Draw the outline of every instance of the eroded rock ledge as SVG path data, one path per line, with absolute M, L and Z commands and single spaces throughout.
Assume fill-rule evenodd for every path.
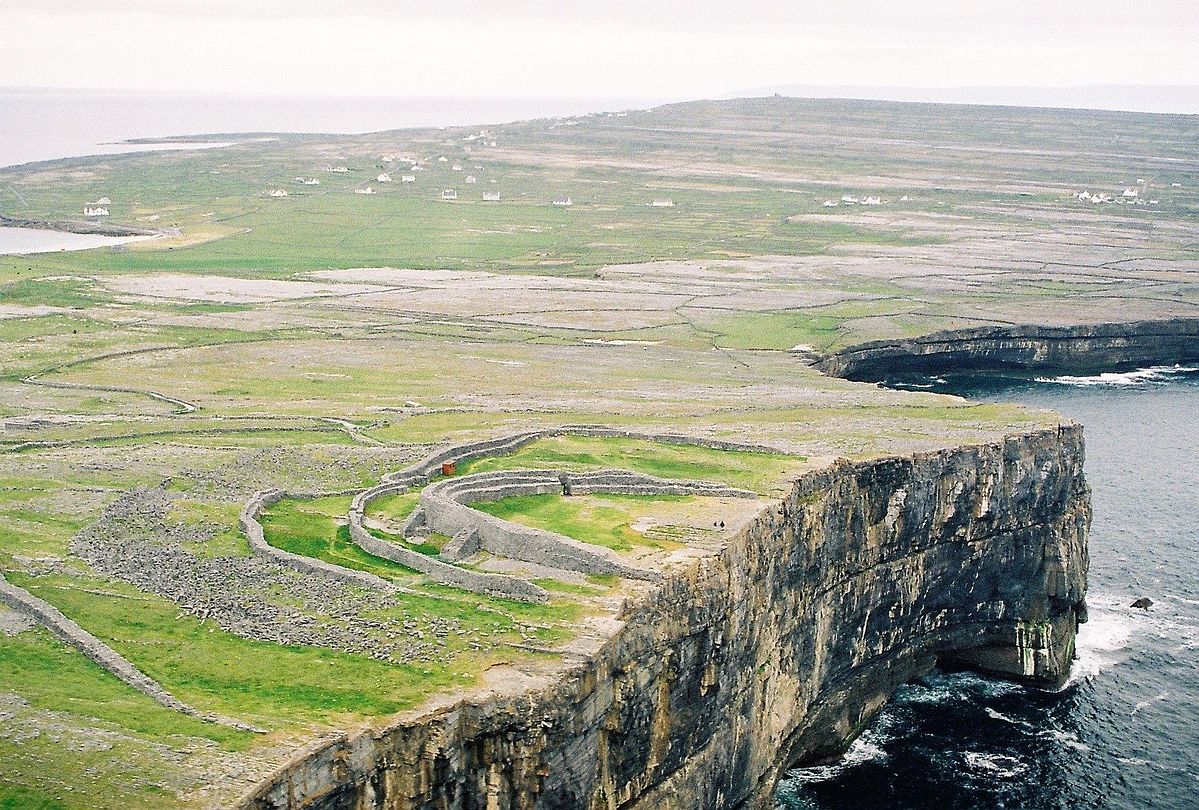
M 863 381 L 879 381 L 896 374 L 1015 369 L 1068 372 L 1199 361 L 1199 317 L 1055 327 L 1028 325 L 942 331 L 911 339 L 874 341 L 855 345 L 820 358 L 814 366 L 828 375 Z
M 62 231 L 79 234 L 90 234 L 108 236 L 162 235 L 165 231 L 104 222 L 71 220 L 44 220 L 9 216 L 0 214 L 0 226 Z
M 546 686 L 510 696 L 468 699 L 441 709 L 398 717 L 382 728 L 362 728 L 306 750 L 239 803 L 242 808 L 462 808 L 672 808 L 770 806 L 777 775 L 790 762 L 835 754 L 853 738 L 897 686 L 941 662 L 961 663 L 1019 679 L 1055 685 L 1067 676 L 1077 622 L 1084 616 L 1089 508 L 1080 428 L 1072 426 L 1008 437 L 1001 441 L 902 458 L 840 463 L 800 477 L 784 500 L 772 502 L 712 554 L 669 571 L 653 589 L 626 608 L 622 623 L 595 655 Z

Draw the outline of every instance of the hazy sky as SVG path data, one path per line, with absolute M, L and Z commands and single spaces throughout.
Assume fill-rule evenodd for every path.
M 1199 0 L 727 0 L 440 0 L 433 2 L 370 0 L 0 0 L 0 85 L 317 94 L 511 96 L 701 97 L 766 85 L 794 84 L 1059 86 L 1093 84 L 1199 84 Z

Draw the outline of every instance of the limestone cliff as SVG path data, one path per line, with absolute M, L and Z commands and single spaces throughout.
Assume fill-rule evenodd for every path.
M 245 808 L 437 808 L 505 810 L 512 808 L 716 808 L 769 805 L 779 771 L 792 761 L 827 756 L 842 750 L 897 686 L 940 662 L 959 663 L 1039 683 L 1055 684 L 1066 676 L 1086 586 L 1086 534 L 1090 517 L 1080 428 L 1066 427 L 912 457 L 838 463 L 800 478 L 785 499 L 773 502 L 715 553 L 671 572 L 625 612 L 623 624 L 594 656 L 551 684 L 515 697 L 468 702 L 349 734 L 308 750 L 243 801 Z
M 1092 373 L 1097 369 L 1184 362 L 1199 360 L 1199 318 L 1179 318 L 1164 320 L 1072 326 L 1033 326 L 991 327 L 937 332 L 913 339 L 873 341 L 852 346 L 819 359 L 815 366 L 827 374 L 857 380 L 877 381 L 901 373 L 940 373 L 959 370 L 1033 369 L 1040 371 L 1084 371 Z

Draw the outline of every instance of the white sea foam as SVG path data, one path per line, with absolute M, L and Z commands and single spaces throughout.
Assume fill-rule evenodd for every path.
M 888 738 L 881 723 L 866 731 L 854 741 L 841 759 L 832 764 L 792 769 L 787 775 L 788 781 L 804 784 L 823 782 L 837 777 L 846 770 L 870 761 L 885 762 L 888 758 L 883 746 Z
M 985 709 L 987 715 L 994 719 L 997 719 L 1033 731 L 1037 731 L 1036 727 L 1029 722 L 1008 716 L 989 707 Z
M 1092 599 L 1088 621 L 1080 627 L 1076 640 L 1076 659 L 1073 663 L 1068 681 L 1063 688 L 1067 688 L 1079 682 L 1096 677 L 1100 672 L 1117 664 L 1123 658 L 1122 651 L 1131 641 L 1134 625 L 1128 616 L 1095 605 L 1096 599 Z
M 974 770 L 982 772 L 992 778 L 1013 778 L 1027 771 L 1028 766 L 1013 757 L 1001 754 L 988 754 L 980 752 L 966 751 L 963 756 L 968 767 Z
M 1148 383 L 1165 382 L 1175 375 L 1199 371 L 1199 368 L 1177 365 L 1172 366 L 1156 366 L 1125 372 L 1107 372 L 1096 375 L 1082 376 L 1063 375 L 1056 377 L 1040 377 L 1035 380 L 1042 383 L 1052 383 L 1080 387 L 1102 386 L 1117 387 L 1139 386 Z
M 897 703 L 937 704 L 955 700 L 969 699 L 973 696 L 996 697 L 1024 689 L 1017 683 L 986 678 L 970 672 L 962 672 L 936 676 L 905 690 Z
M 1039 730 L 1038 736 L 1054 740 L 1066 747 L 1076 750 L 1084 752 L 1091 750 L 1091 746 L 1081 742 L 1076 734 L 1059 730 Z
M 990 707 L 986 707 L 985 712 L 989 717 L 1009 723 L 1022 729 L 1033 736 L 1045 739 L 1051 739 L 1065 747 L 1080 751 L 1087 751 L 1092 750 L 1090 746 L 1080 741 L 1077 734 L 1059 729 L 1046 729 L 1028 721 L 1006 715 Z

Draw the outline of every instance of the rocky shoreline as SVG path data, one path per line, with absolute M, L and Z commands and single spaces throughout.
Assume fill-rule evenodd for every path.
M 1053 372 L 1093 372 L 1098 369 L 1126 369 L 1131 367 L 1199 361 L 1199 318 L 1177 318 L 1147 321 L 1066 326 L 1010 326 L 941 331 L 911 339 L 874 341 L 850 346 L 817 359 L 815 367 L 828 375 L 861 381 L 881 381 L 892 375 L 910 373 L 935 374 L 958 371 L 1030 370 Z
M 154 236 L 171 235 L 173 229 L 150 229 L 132 226 L 95 221 L 63 220 L 43 220 L 14 217 L 0 214 L 0 227 L 9 227 L 56 231 L 80 234 L 120 237 L 125 236 Z

